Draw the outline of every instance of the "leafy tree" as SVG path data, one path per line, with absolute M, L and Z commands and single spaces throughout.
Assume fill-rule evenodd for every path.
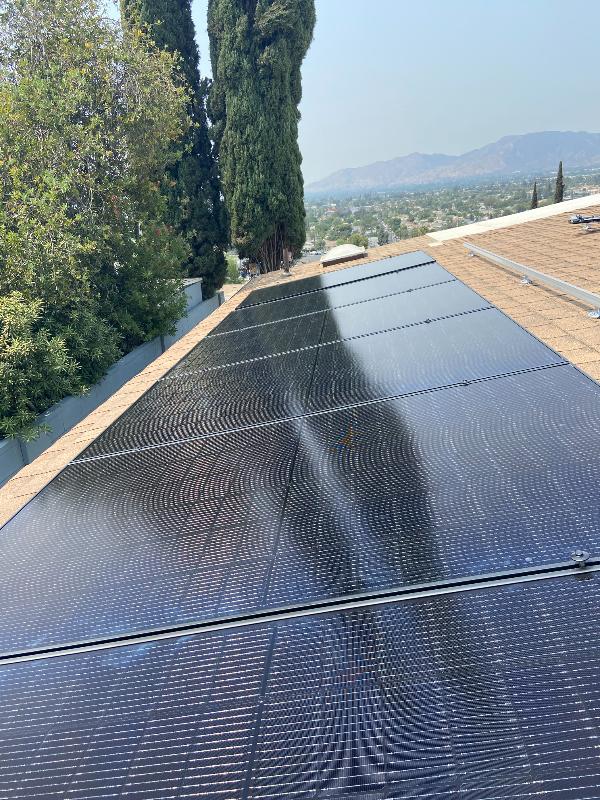
M 360 233 L 354 233 L 345 239 L 341 239 L 337 241 L 337 245 L 346 244 L 352 244 L 359 247 L 368 247 L 368 238 Z
M 297 141 L 299 115 L 298 106 L 301 99 L 301 65 L 311 41 L 315 22 L 314 0 L 209 0 L 208 25 L 214 82 L 209 97 L 209 112 L 213 125 L 226 201 L 230 217 L 233 242 L 241 256 L 259 259 L 265 272 L 279 267 L 285 248 L 299 256 L 306 237 L 300 150 Z
M 209 135 L 205 108 L 208 82 L 200 79 L 199 57 L 191 11 L 191 0 L 121 0 L 121 14 L 126 27 L 140 27 L 148 30 L 157 46 L 177 55 L 180 79 L 188 92 L 188 114 L 193 122 L 181 143 L 181 156 L 171 168 L 172 188 L 170 195 L 170 211 L 173 224 L 184 236 L 191 249 L 185 270 L 190 277 L 202 277 L 204 297 L 209 297 L 223 285 L 227 269 L 224 252 L 228 244 L 228 222 L 221 192 L 221 185 Z
M 559 163 L 558 171 L 555 185 L 554 202 L 559 203 L 563 201 L 564 197 L 564 190 L 565 186 L 563 178 L 563 165 L 562 160 Z
M 385 245 L 389 243 L 389 234 L 387 230 L 382 226 L 377 227 L 377 233 L 378 243 L 380 246 Z
M 534 183 L 531 201 L 531 209 L 535 209 L 538 208 L 538 200 L 537 183 L 535 180 Z
M 174 57 L 151 48 L 140 32 L 133 33 L 124 44 L 117 26 L 107 21 L 98 0 L 2 0 L 0 7 L 0 285 L 1 311 L 0 374 L 10 387 L 10 397 L 0 391 L 0 435 L 30 429 L 35 416 L 67 393 L 82 391 L 99 378 L 117 357 L 141 342 L 172 329 L 184 306 L 179 277 L 187 254 L 183 241 L 166 224 L 166 201 L 162 190 L 165 171 L 174 158 L 174 144 L 186 129 L 185 92 L 173 83 Z M 43 372 L 37 367 L 42 356 L 47 361 Z
M 227 281 L 234 284 L 243 283 L 243 279 L 240 274 L 238 266 L 238 260 L 237 256 L 229 252 L 226 257 L 227 261 Z

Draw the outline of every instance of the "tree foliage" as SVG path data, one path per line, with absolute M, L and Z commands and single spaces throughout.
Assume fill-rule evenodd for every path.
M 385 245 L 389 243 L 389 233 L 386 228 L 381 225 L 377 227 L 377 233 L 378 245 L 381 246 Z
M 337 245 L 348 244 L 354 245 L 358 247 L 368 248 L 368 239 L 366 235 L 356 232 L 345 238 L 339 239 L 336 242 Z
M 233 242 L 241 255 L 260 260 L 265 270 L 278 268 L 285 248 L 299 254 L 306 238 L 301 157 L 297 141 L 301 90 L 301 64 L 311 42 L 316 18 L 313 0 L 210 0 L 208 18 L 213 80 L 209 101 L 209 114 L 212 120 L 226 201 L 230 217 Z
M 0 194 L 0 435 L 29 431 L 35 416 L 67 393 L 80 392 L 99 378 L 116 358 L 141 342 L 171 330 L 184 305 L 179 278 L 187 253 L 183 240 L 166 225 L 165 170 L 177 155 L 173 149 L 186 127 L 186 98 L 183 89 L 175 85 L 173 56 L 152 48 L 138 31 L 123 41 L 117 27 L 103 16 L 98 0 L 1 0 L 0 7 Z
M 563 202 L 565 185 L 563 177 L 563 164 L 562 159 L 559 163 L 555 186 L 554 201 L 556 203 Z
M 538 208 L 538 200 L 537 181 L 534 181 L 534 183 L 531 201 L 531 209 L 535 209 Z
M 223 285 L 227 267 L 224 252 L 228 244 L 228 222 L 221 192 L 221 185 L 209 135 L 206 111 L 207 81 L 200 80 L 199 57 L 191 11 L 191 0 L 121 0 L 121 14 L 126 27 L 146 29 L 158 47 L 177 55 L 180 78 L 188 93 L 188 114 L 193 122 L 181 143 L 181 156 L 171 168 L 170 214 L 173 223 L 186 239 L 190 250 L 186 271 L 189 276 L 202 277 L 204 297 L 210 296 Z

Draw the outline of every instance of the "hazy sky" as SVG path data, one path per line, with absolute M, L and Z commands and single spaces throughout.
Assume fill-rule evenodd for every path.
M 600 130 L 600 104 L 596 96 L 600 72 L 597 55 L 600 26 L 600 3 L 569 4 L 561 0 L 316 0 L 317 22 L 314 41 L 304 63 L 302 117 L 300 136 L 306 182 L 320 178 L 339 168 L 360 165 L 417 151 L 457 154 L 495 140 L 507 134 L 547 130 Z M 210 72 L 206 24 L 207 0 L 192 0 L 203 74 Z

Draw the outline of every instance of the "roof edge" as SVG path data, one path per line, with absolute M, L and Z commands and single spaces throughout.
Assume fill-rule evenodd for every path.
M 526 222 L 547 218 L 593 206 L 600 205 L 600 192 L 588 196 L 549 205 L 509 215 L 498 217 L 467 225 L 429 233 L 427 236 L 436 242 L 443 242 L 522 224 Z

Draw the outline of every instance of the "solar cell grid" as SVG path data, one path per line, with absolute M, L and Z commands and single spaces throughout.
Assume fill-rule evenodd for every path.
M 0 542 L 3 651 L 173 625 L 354 594 L 567 561 L 575 548 L 600 552 L 600 513 L 592 498 L 600 478 L 594 443 L 600 443 L 596 385 L 572 367 L 561 366 L 318 415 L 301 420 L 71 465 L 4 529 Z
M 324 798 L 366 796 L 428 798 L 464 796 L 480 799 L 515 797 L 596 800 L 600 776 L 596 742 L 600 720 L 600 649 L 592 627 L 566 624 L 574 607 L 586 618 L 593 618 L 599 602 L 597 574 L 584 579 L 564 578 L 536 584 L 500 587 L 354 611 L 39 662 L 0 666 L 4 713 L 0 722 L 0 797 L 21 800 L 44 796 L 177 798 L 200 797 L 277 798 L 284 796 Z
M 168 380 L 178 377 L 180 373 L 192 370 L 212 369 L 251 360 L 266 358 L 281 353 L 318 345 L 325 318 L 325 312 L 317 312 L 288 320 L 281 320 L 271 324 L 232 332 L 226 335 L 206 337 L 193 349 L 191 353 L 179 362 L 166 378 Z
M 435 319 L 490 307 L 489 304 L 474 292 L 457 281 L 422 288 L 418 290 L 385 297 L 353 305 L 327 311 L 320 343 L 342 340 Z
M 320 343 L 360 336 L 424 321 L 489 307 L 486 301 L 458 281 L 451 281 L 370 300 L 365 300 L 335 309 L 311 313 L 254 327 L 232 331 L 224 335 L 208 337 L 200 342 L 175 368 L 166 379 L 176 379 L 181 373 L 193 370 L 210 369 L 251 360 L 256 360 L 287 352 L 316 346 Z
M 256 290 L 243 301 L 240 308 L 276 301 L 284 298 L 303 294 L 375 277 L 396 271 L 406 270 L 421 265 L 435 262 L 428 254 L 421 251 L 415 252 L 364 264 L 360 263 L 354 266 L 328 272 L 324 272 L 318 275 Z
M 158 503 L 156 497 L 150 498 L 149 507 L 130 516 L 99 512 L 87 518 L 83 502 L 78 516 L 76 506 L 31 521 L 27 553 L 12 558 L 20 543 L 8 531 L 0 549 L 8 567 L 0 591 L 4 619 L 0 632 L 0 652 L 125 634 L 239 613 L 264 606 L 272 555 L 276 547 L 281 510 L 285 497 L 284 487 L 273 487 L 211 500 L 192 500 L 174 505 Z M 140 495 L 128 487 L 134 500 Z
M 316 348 L 257 361 L 227 366 L 217 370 L 184 372 L 156 384 L 129 410 L 86 449 L 81 457 L 86 458 L 171 442 L 227 430 L 257 425 L 291 417 L 305 413 L 308 393 L 317 356 Z

